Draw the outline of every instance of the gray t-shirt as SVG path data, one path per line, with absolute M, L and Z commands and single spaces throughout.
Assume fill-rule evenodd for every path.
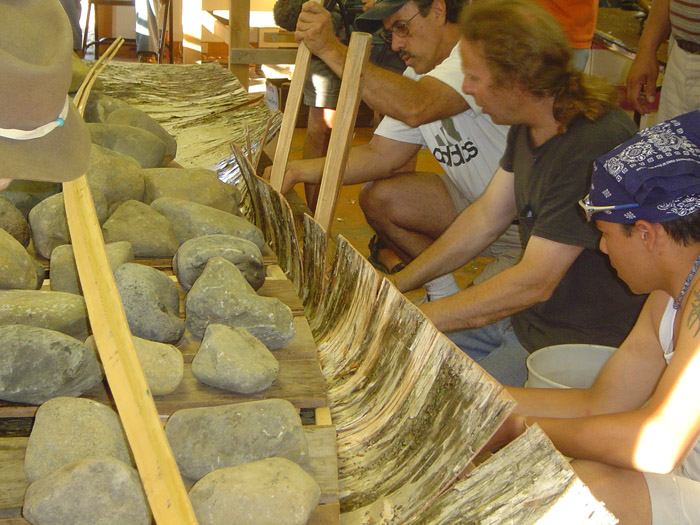
M 515 201 L 520 223 L 521 238 L 525 247 L 532 235 L 560 243 L 584 247 L 583 251 L 571 266 L 549 299 L 511 316 L 512 325 L 521 344 L 530 352 L 549 345 L 569 343 L 583 343 L 619 346 L 631 329 L 646 297 L 633 295 L 610 266 L 607 256 L 598 250 L 600 235 L 593 223 L 586 222 L 578 203 L 588 192 L 593 160 L 636 133 L 636 126 L 622 110 L 614 109 L 593 123 L 577 116 L 564 134 L 557 135 L 538 147 L 531 147 L 528 126 L 511 126 L 501 167 L 514 175 Z

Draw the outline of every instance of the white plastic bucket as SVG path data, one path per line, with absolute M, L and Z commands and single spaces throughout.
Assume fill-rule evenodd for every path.
M 617 348 L 605 346 L 582 344 L 561 344 L 542 348 L 529 355 L 526 362 L 528 373 L 528 379 L 525 386 L 532 388 L 587 388 L 592 385 L 600 370 Z

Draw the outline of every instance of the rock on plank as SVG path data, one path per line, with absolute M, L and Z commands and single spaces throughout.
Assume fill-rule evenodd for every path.
M 299 416 L 290 401 L 279 399 L 270 399 L 212 407 L 205 407 L 179 410 L 172 414 L 167 423 L 165 431 L 181 473 L 192 480 L 198 480 L 213 470 L 239 465 L 271 457 L 282 457 L 301 464 L 305 463 L 308 457 L 308 446 Z

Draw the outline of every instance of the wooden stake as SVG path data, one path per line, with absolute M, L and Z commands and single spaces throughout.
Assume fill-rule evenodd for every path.
M 351 37 L 347 58 L 343 73 L 343 81 L 341 85 L 335 118 L 325 162 L 318 201 L 314 218 L 330 234 L 338 194 L 342 184 L 353 131 L 359 105 L 365 68 L 369 55 L 372 38 L 370 34 L 354 32 Z
M 197 524 L 196 518 L 173 455 L 168 443 L 142 369 L 138 360 L 124 310 L 105 251 L 104 242 L 86 176 L 82 176 L 63 185 L 65 208 L 77 266 L 92 329 L 106 376 L 156 522 L 161 525 L 182 524 Z M 97 70 L 102 64 L 96 64 L 85 79 L 85 89 L 81 89 L 79 98 L 76 102 L 82 113 Z
M 280 133 L 271 171 L 270 184 L 276 191 L 281 191 L 292 142 L 293 134 L 303 94 L 303 89 L 310 59 L 310 52 L 303 42 L 298 46 L 294 70 L 284 112 Z

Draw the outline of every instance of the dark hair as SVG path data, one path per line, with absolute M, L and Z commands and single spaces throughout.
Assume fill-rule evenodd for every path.
M 459 22 L 462 35 L 467 41 L 475 43 L 491 74 L 496 85 L 517 84 L 528 93 L 537 97 L 554 97 L 553 115 L 560 124 L 560 131 L 564 131 L 573 118 L 580 114 L 592 122 L 617 105 L 617 94 L 607 81 L 581 73 L 573 68 L 570 43 L 559 23 L 550 13 L 530 0 L 480 0 L 463 9 Z
M 459 18 L 462 7 L 464 4 L 464 0 L 443 0 L 445 4 L 446 10 L 445 17 L 446 15 L 446 22 L 453 23 L 458 23 Z M 434 1 L 435 0 L 411 0 L 415 3 L 423 17 L 427 16 Z
M 688 246 L 700 242 L 700 209 L 688 215 L 670 221 L 659 223 L 672 240 L 684 246 Z M 631 236 L 634 224 L 622 224 L 624 231 L 627 236 Z

